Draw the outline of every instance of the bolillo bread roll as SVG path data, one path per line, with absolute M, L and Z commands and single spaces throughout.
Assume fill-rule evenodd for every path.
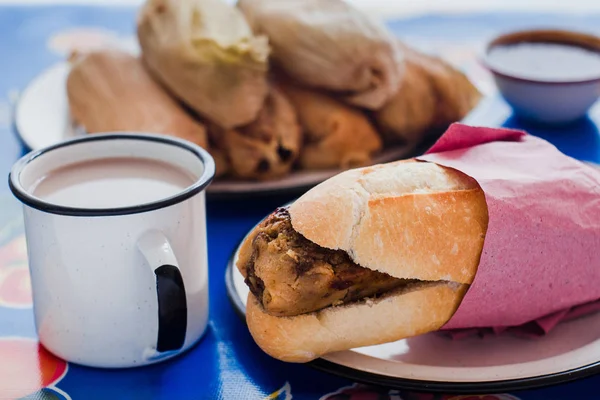
M 446 283 L 431 283 L 405 291 L 397 291 L 377 301 L 367 301 L 345 306 L 331 307 L 319 312 L 301 315 L 296 317 L 276 317 L 265 312 L 253 295 L 249 294 L 246 310 L 247 323 L 254 340 L 267 354 L 282 361 L 300 363 L 309 362 L 328 353 L 366 346 L 381 344 L 437 330 L 453 315 L 467 289 L 466 285 Z
M 242 244 L 237 265 L 251 289 L 247 303 L 246 318 L 249 329 L 256 343 L 272 357 L 289 362 L 308 362 L 327 353 L 389 342 L 439 329 L 453 316 L 475 276 L 487 229 L 488 215 L 484 193 L 475 180 L 458 171 L 431 163 L 408 160 L 346 171 L 313 188 L 291 205 L 287 211 L 294 233 L 285 227 L 285 218 L 275 219 L 271 216 L 256 227 Z M 313 308 L 307 311 L 305 291 L 312 291 L 311 297 L 341 293 L 332 304 L 307 304 Z M 368 280 L 381 282 L 382 277 L 397 285 L 386 284 L 383 292 L 373 292 Z M 354 294 L 372 290 L 370 295 L 358 299 Z M 315 293 L 317 286 L 329 292 Z M 302 247 L 310 247 L 310 252 L 303 251 Z M 330 285 L 319 285 L 325 280 Z M 352 261 L 343 261 L 345 255 Z

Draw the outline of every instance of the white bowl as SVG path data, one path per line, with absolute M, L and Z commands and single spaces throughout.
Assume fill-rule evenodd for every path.
M 526 119 L 548 124 L 562 124 L 574 121 L 585 116 L 591 107 L 600 98 L 600 69 L 596 76 L 582 80 L 548 80 L 517 76 L 500 70 L 489 62 L 488 56 L 491 49 L 499 45 L 507 45 L 524 42 L 539 42 L 568 44 L 583 47 L 600 51 L 600 38 L 595 36 L 576 32 L 556 30 L 531 30 L 511 33 L 499 36 L 487 46 L 483 61 L 492 74 L 500 92 L 508 104 L 512 107 L 515 114 Z

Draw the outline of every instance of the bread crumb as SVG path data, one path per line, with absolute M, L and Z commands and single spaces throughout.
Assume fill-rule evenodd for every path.
M 456 243 L 455 242 L 451 250 L 451 255 L 456 255 L 458 252 L 458 244 Z

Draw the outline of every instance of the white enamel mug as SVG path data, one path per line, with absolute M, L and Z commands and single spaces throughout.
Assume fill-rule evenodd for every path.
M 88 136 L 67 141 L 26 155 L 13 166 L 9 176 L 11 192 L 23 203 L 25 227 L 36 327 L 40 342 L 51 352 L 68 361 L 88 366 L 117 368 L 147 365 L 170 358 L 188 349 L 201 338 L 207 327 L 209 302 L 205 202 L 205 189 L 213 179 L 215 168 L 213 159 L 205 150 L 189 142 L 161 135 L 114 133 Z M 32 185 L 47 173 L 70 163 L 100 159 L 109 157 L 140 157 L 165 162 L 188 171 L 196 178 L 193 184 L 174 196 L 154 202 L 119 208 L 75 208 L 51 204 L 31 194 Z

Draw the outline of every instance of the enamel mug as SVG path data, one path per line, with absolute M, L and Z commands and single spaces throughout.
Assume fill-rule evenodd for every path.
M 88 366 L 111 368 L 142 366 L 171 358 L 191 347 L 201 338 L 207 327 L 209 302 L 205 202 L 205 190 L 212 180 L 215 172 L 214 161 L 206 151 L 192 143 L 163 135 L 114 133 L 91 135 L 67 141 L 26 155 L 13 166 L 9 176 L 9 184 L 12 192 L 23 204 L 25 228 L 36 328 L 41 344 L 51 352 L 68 361 Z M 165 162 L 190 173 L 194 179 L 193 184 L 175 195 L 158 201 L 117 208 L 76 208 L 48 202 L 31 194 L 32 186 L 49 172 L 70 163 L 113 157 L 138 157 Z

